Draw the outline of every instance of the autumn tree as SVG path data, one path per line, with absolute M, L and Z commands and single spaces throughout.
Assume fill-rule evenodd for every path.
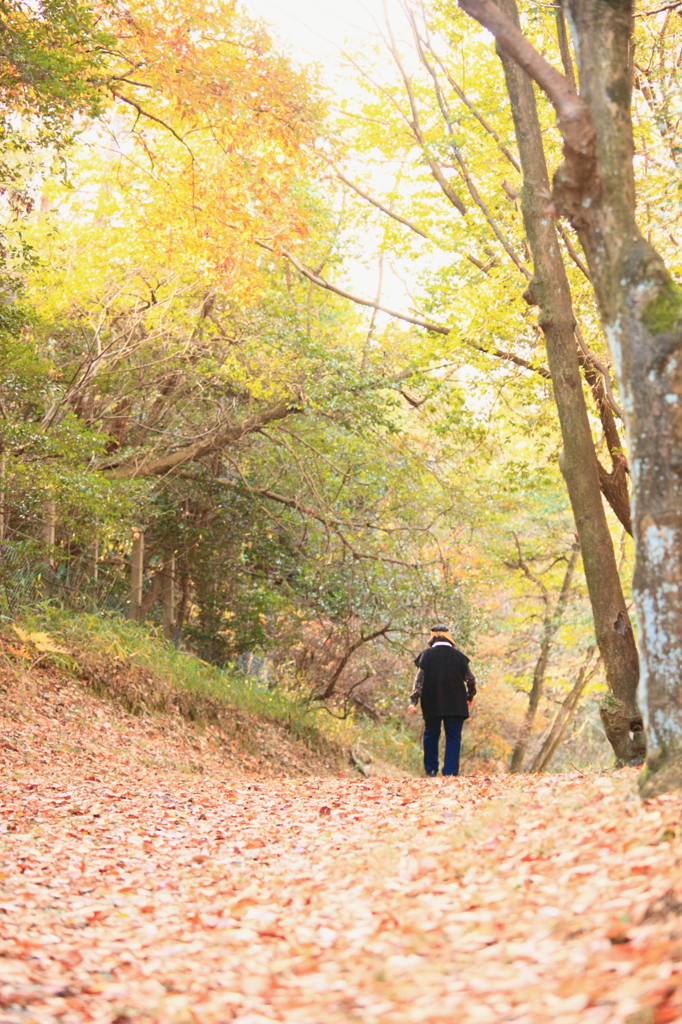
M 583 558 L 593 611 L 596 636 L 611 692 L 610 698 L 603 703 L 601 713 L 607 734 L 620 764 L 643 755 L 642 722 L 636 698 L 639 670 L 636 646 L 622 591 L 612 540 L 600 497 L 599 470 L 582 393 L 571 294 L 554 225 L 545 212 L 549 184 L 541 132 L 532 85 L 516 64 L 503 59 L 507 88 L 511 101 L 523 176 L 522 208 L 526 232 L 533 256 L 534 275 L 525 294 L 528 302 L 540 306 L 539 322 L 544 332 L 563 437 L 562 470 L 567 484 L 583 552 Z
M 401 159 L 401 176 L 410 182 L 411 209 L 406 210 L 398 188 L 381 200 L 342 171 L 338 176 L 350 190 L 391 222 L 392 249 L 412 258 L 411 248 L 432 249 L 439 261 L 447 256 L 451 284 L 443 271 L 433 277 L 423 297 L 441 317 L 419 317 L 420 326 L 444 338 L 444 351 L 465 365 L 486 365 L 490 385 L 498 376 L 491 364 L 502 360 L 551 381 L 558 412 L 563 449 L 560 462 L 571 500 L 587 574 L 597 636 L 611 693 L 601 709 L 604 726 L 619 763 L 641 760 L 644 753 L 641 715 L 637 705 L 638 660 L 601 494 L 605 497 L 626 529 L 631 530 L 625 462 L 614 410 L 620 413 L 612 392 L 609 370 L 590 347 L 577 320 L 562 248 L 578 279 L 578 295 L 586 272 L 583 260 L 565 230 L 560 241 L 544 213 L 548 182 L 543 139 L 532 93 L 514 107 L 516 126 L 491 122 L 488 112 L 495 85 L 479 40 L 466 39 L 467 71 L 476 75 L 475 101 L 460 82 L 455 58 L 447 53 L 447 27 L 439 15 L 407 10 L 411 41 L 402 43 L 390 21 L 386 21 L 385 48 L 395 68 L 393 78 L 355 60 L 370 96 L 358 118 L 348 113 L 359 155 L 372 144 Z M 581 378 L 581 366 L 601 424 L 610 470 L 597 459 Z M 539 362 L 533 329 L 543 331 L 549 367 Z M 536 203 L 527 187 L 522 194 L 513 181 L 522 170 L 525 181 L 536 182 Z M 508 294 L 517 289 L 531 309 L 516 309 Z M 594 314 L 588 304 L 581 318 L 588 325 Z M 519 206 L 526 234 L 519 233 Z M 541 307 L 536 327 L 532 306 Z M 480 297 L 496 298 L 481 308 Z
M 533 48 L 510 17 L 488 0 L 465 0 L 462 7 L 493 33 L 500 48 L 543 88 L 553 104 L 564 145 L 564 160 L 554 176 L 550 214 L 555 213 L 568 219 L 581 239 L 603 323 L 616 364 L 625 409 L 633 477 L 633 523 L 637 554 L 634 594 L 641 636 L 642 662 L 642 696 L 650 745 L 644 786 L 648 793 L 679 786 L 681 761 L 678 689 L 681 606 L 680 588 L 682 540 L 679 521 L 682 496 L 675 452 L 679 444 L 679 383 L 676 353 L 680 344 L 678 289 L 657 250 L 641 233 L 636 219 L 631 108 L 631 47 L 634 12 L 631 3 L 606 4 L 591 0 L 567 4 L 578 54 L 580 92 Z

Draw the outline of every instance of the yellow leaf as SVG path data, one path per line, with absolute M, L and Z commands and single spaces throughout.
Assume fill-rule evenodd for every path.
M 39 652 L 46 653 L 57 653 L 68 654 L 69 650 L 58 644 L 51 638 L 49 634 L 42 632 L 27 632 L 14 625 L 13 629 L 23 642 L 32 644 Z

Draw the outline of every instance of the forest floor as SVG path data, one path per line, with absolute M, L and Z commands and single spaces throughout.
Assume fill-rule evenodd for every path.
M 548 776 L 464 776 L 456 779 L 362 778 L 298 747 L 283 751 L 290 764 L 276 776 L 272 762 L 235 756 L 186 723 L 136 717 L 76 686 L 46 675 L 7 683 L 0 697 L 1 820 L 0 825 L 0 1024 L 128 1024 L 267 1024 L 273 1020 L 293 1024 L 497 1024 L 665 1024 L 682 1019 L 682 796 L 669 795 L 642 802 L 637 793 L 635 770 Z

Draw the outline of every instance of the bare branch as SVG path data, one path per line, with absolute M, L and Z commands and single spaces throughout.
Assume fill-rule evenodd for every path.
M 549 615 L 550 601 L 550 597 L 549 592 L 544 582 L 531 571 L 527 563 L 523 557 L 520 541 L 516 532 L 512 532 L 512 536 L 514 540 L 517 551 L 517 563 L 506 563 L 512 568 L 517 568 L 521 570 L 525 576 L 537 586 L 540 590 L 542 598 L 547 607 Z
M 580 328 L 576 324 L 575 335 L 582 353 L 587 363 L 593 365 L 603 377 L 605 395 L 612 410 L 617 417 L 622 420 L 624 419 L 624 414 L 622 409 L 616 401 L 613 393 L 610 375 L 607 369 L 601 362 L 596 355 L 589 350 L 583 338 Z
M 392 211 L 375 199 L 366 193 L 359 187 L 344 176 L 341 172 L 337 170 L 337 177 L 345 184 L 354 191 L 362 198 L 385 214 L 408 228 L 425 239 L 430 240 L 429 235 L 419 227 L 411 222 Z
M 446 335 L 450 334 L 451 328 L 431 323 L 388 308 L 374 301 L 354 295 L 332 284 L 306 267 L 295 257 L 291 253 L 284 249 L 278 251 L 271 246 L 261 241 L 256 240 L 256 244 L 274 254 L 283 256 L 290 261 L 297 271 L 314 284 L 322 288 L 358 304 L 383 312 L 388 315 L 439 334 Z
M 468 340 L 466 344 L 480 352 L 511 362 L 521 367 L 529 370 L 548 380 L 552 378 L 549 370 L 541 364 L 535 364 L 510 352 L 496 348 L 487 348 Z
M 563 241 L 567 251 L 574 263 L 580 270 L 588 281 L 591 283 L 591 279 L 588 268 L 581 258 L 574 246 L 562 223 L 558 221 L 556 223 L 557 232 Z
M 353 653 L 366 643 L 385 635 L 390 630 L 391 622 L 366 636 L 361 634 L 359 639 L 348 647 L 341 658 L 324 691 L 320 694 L 315 695 L 313 699 L 317 701 L 322 701 L 327 699 L 333 695 L 338 680 L 349 661 Z

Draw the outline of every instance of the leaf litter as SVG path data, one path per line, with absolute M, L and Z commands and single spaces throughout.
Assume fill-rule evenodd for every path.
M 635 770 L 586 775 L 461 777 L 454 779 L 307 777 L 266 777 L 196 748 L 198 741 L 160 734 L 152 758 L 145 725 L 104 703 L 60 692 L 60 707 L 40 696 L 19 722 L 15 711 L 0 721 L 3 810 L 0 839 L 0 1024 L 124 1024 L 131 1022 L 222 1024 L 333 1024 L 350 1021 L 387 1024 L 541 1024 L 666 1024 L 682 1019 L 682 796 L 669 794 L 643 803 L 637 795 Z M 90 733 L 105 736 L 97 748 Z M 72 743 L 63 741 L 70 720 Z

